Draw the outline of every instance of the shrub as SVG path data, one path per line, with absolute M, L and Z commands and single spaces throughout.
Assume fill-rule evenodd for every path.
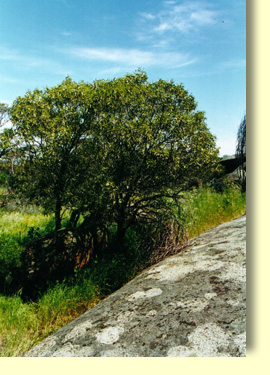
M 0 237 L 0 279 L 1 291 L 5 292 L 9 292 L 11 288 L 15 281 L 16 277 L 19 272 L 21 264 L 22 266 L 21 260 L 21 256 L 24 249 L 21 243 L 21 239 L 17 236 L 11 237 L 7 234 L 2 234 Z

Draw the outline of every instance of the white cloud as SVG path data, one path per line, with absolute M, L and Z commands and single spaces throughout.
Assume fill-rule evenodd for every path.
M 156 18 L 155 15 L 154 15 L 150 13 L 140 13 L 140 15 L 144 18 L 148 20 L 152 20 Z
M 192 2 L 188 1 L 184 2 L 179 5 L 179 1 L 164 1 L 164 8 L 158 12 L 149 14 L 145 13 L 141 14 L 141 26 L 139 31 L 137 34 L 137 38 L 141 40 L 149 38 L 155 39 L 164 35 L 168 36 L 168 33 L 178 33 L 183 34 L 202 31 L 204 27 L 212 25 L 217 22 L 218 12 L 212 9 L 210 5 L 206 2 Z
M 110 48 L 100 48 L 74 47 L 74 48 L 63 50 L 62 51 L 70 54 L 75 57 L 87 60 L 100 61 L 114 63 L 129 67 L 139 67 L 160 66 L 170 68 L 177 68 L 192 64 L 196 61 L 190 58 L 188 54 L 183 54 L 176 52 L 165 52 L 143 51 L 138 49 Z
M 154 27 L 154 29 L 153 30 L 157 32 L 164 32 L 164 31 L 172 29 L 172 25 L 171 24 L 167 22 L 162 22 L 164 23 L 160 23 L 158 26 Z
M 190 14 L 190 22 L 193 21 L 193 22 L 198 24 L 199 25 L 206 25 L 213 24 L 216 22 L 215 19 L 216 14 L 212 11 L 201 9 L 202 10 L 195 11 Z
M 168 7 L 168 9 L 161 11 L 158 15 L 159 23 L 154 27 L 153 31 L 163 32 L 167 30 L 171 30 L 178 31 L 184 33 L 196 30 L 204 26 L 214 24 L 216 21 L 216 17 L 217 13 L 215 11 L 207 9 L 207 6 L 198 2 L 188 2 L 182 5 L 177 5 L 173 4 Z

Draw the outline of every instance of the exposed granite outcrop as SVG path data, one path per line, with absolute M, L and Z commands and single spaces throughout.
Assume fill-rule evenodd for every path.
M 195 356 L 200 357 L 234 357 L 245 356 L 246 336 L 246 216 L 237 219 L 214 228 L 190 241 L 189 247 L 180 253 L 170 257 L 143 272 L 131 281 L 87 312 L 46 339 L 25 354 L 25 356 L 58 357 L 179 357 Z

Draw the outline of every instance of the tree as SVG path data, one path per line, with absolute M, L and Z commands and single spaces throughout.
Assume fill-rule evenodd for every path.
M 158 221 L 160 213 L 165 216 L 171 203 L 181 192 L 189 187 L 192 179 L 208 180 L 218 168 L 218 151 L 215 145 L 215 139 L 206 126 L 204 112 L 198 111 L 194 97 L 187 92 L 182 85 L 162 80 L 150 83 L 145 72 L 138 71 L 125 77 L 106 81 L 96 81 L 92 84 L 76 83 L 68 78 L 56 87 L 30 92 L 15 101 L 10 112 L 15 134 L 18 140 L 22 154 L 19 181 L 24 194 L 28 197 L 36 200 L 55 215 L 56 230 L 60 229 L 63 210 L 69 208 L 74 214 L 81 213 L 85 216 L 85 228 L 95 234 L 99 231 L 104 232 L 114 222 L 117 226 L 117 241 L 120 248 L 124 248 L 124 237 L 127 229 L 135 223 Z
M 15 134 L 22 154 L 21 159 L 20 172 L 18 176 L 20 188 L 25 196 L 44 206 L 46 210 L 54 212 L 56 230 L 61 228 L 63 209 L 77 207 L 80 193 L 80 184 L 87 178 L 91 178 L 93 160 L 98 156 L 98 143 L 88 135 L 94 115 L 94 111 L 91 105 L 91 86 L 84 83 L 75 83 L 68 77 L 58 86 L 41 90 L 30 91 L 23 97 L 18 97 L 11 108 L 10 112 Z
M 244 192 L 246 189 L 246 115 L 245 115 L 239 126 L 237 137 L 236 157 L 239 159 L 240 163 L 241 163 L 239 168 L 238 169 L 238 173 L 242 188 Z
M 4 126 L 8 121 L 8 105 L 4 103 L 0 103 L 0 128 Z
M 97 111 L 96 125 L 94 131 L 102 146 L 102 173 L 107 176 L 107 182 L 103 189 L 103 195 L 109 197 L 109 205 L 112 221 L 117 222 L 117 239 L 119 246 L 123 246 L 123 241 L 126 230 L 134 223 L 143 220 L 155 220 L 161 209 L 168 206 L 171 199 L 177 197 L 179 193 L 188 187 L 191 179 L 207 180 L 218 169 L 218 151 L 215 145 L 215 139 L 206 126 L 204 113 L 196 110 L 197 106 L 193 96 L 186 91 L 181 84 L 176 84 L 172 81 L 168 82 L 161 80 L 152 83 L 148 81 L 146 73 L 139 71 L 134 74 L 108 81 L 96 81 L 95 104 Z
M 0 158 L 6 154 L 8 152 L 10 145 L 9 141 L 10 137 L 9 138 L 10 133 L 8 129 L 3 129 L 0 135 Z M 8 114 L 8 105 L 3 103 L 0 103 L 0 129 L 4 127 L 7 123 L 9 119 Z
M 9 184 L 7 185 L 12 185 L 11 180 L 12 180 L 12 176 L 14 169 L 14 163 L 16 156 L 13 152 L 13 143 L 12 145 L 13 132 L 11 128 L 6 126 L 9 120 L 9 109 L 8 104 L 0 103 L 0 163 L 1 161 L 0 168 L 0 175 L 2 183 Z

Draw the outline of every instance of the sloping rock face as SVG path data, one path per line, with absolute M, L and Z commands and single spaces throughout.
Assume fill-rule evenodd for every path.
M 27 352 L 25 356 L 32 357 L 38 356 L 45 357 L 191 357 L 245 357 L 246 335 L 246 250 L 246 216 L 237 219 L 219 226 L 190 241 L 189 247 L 179 254 L 170 257 L 143 272 L 129 283 L 84 314 Z

